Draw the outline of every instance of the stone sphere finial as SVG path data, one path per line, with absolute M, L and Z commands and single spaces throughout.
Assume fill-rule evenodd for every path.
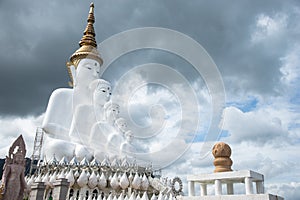
M 231 153 L 231 149 L 229 145 L 223 142 L 218 142 L 213 146 L 212 153 L 215 158 L 213 163 L 214 163 L 215 168 L 214 172 L 221 172 L 232 171 L 231 167 L 232 165 L 232 160 L 230 159 Z

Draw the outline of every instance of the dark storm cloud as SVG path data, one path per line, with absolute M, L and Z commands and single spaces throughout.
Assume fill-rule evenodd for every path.
M 227 91 L 234 87 L 260 93 L 273 93 L 277 91 L 281 74 L 279 68 L 281 64 L 279 58 L 285 55 L 289 44 L 284 43 L 282 38 L 289 36 L 292 44 L 297 32 L 287 32 L 280 38 L 267 44 L 261 43 L 250 47 L 251 35 L 254 30 L 257 17 L 261 14 L 272 16 L 280 12 L 288 14 L 291 8 L 298 6 L 294 1 L 207 1 L 119 1 L 96 1 L 95 6 L 97 42 L 100 42 L 112 35 L 132 28 L 148 26 L 164 27 L 179 31 L 190 36 L 202 44 L 218 65 L 225 81 L 235 77 L 241 77 L 244 81 L 242 86 L 231 85 L 233 81 L 225 82 Z M 36 115 L 44 113 L 51 90 L 60 87 L 67 87 L 68 78 L 65 63 L 69 57 L 78 47 L 78 43 L 85 27 L 88 10 L 89 2 L 78 1 L 43 1 L 31 0 L 25 1 L 5 0 L 0 2 L 0 59 L 1 63 L 0 82 L 0 115 Z M 288 25 L 295 23 L 292 18 L 288 18 Z

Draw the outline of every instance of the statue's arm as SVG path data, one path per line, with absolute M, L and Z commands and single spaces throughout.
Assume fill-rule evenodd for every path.
M 2 183 L 4 184 L 3 195 L 6 191 L 6 188 L 7 184 L 10 174 L 11 170 L 9 165 L 6 164 L 6 165 L 3 172 L 3 176 Z

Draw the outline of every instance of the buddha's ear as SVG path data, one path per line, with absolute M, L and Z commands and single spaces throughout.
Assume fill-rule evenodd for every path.
M 69 66 L 70 72 L 71 70 L 72 77 L 73 81 L 72 79 L 73 85 L 74 86 L 76 86 L 76 78 L 77 80 L 76 73 L 76 69 L 74 65 L 70 65 L 72 66 Z

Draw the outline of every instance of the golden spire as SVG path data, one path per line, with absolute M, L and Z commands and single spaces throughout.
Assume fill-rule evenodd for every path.
M 93 59 L 99 62 L 100 65 L 102 65 L 103 61 L 97 49 L 97 43 L 96 43 L 94 27 L 93 25 L 95 21 L 94 12 L 94 3 L 91 3 L 88 17 L 87 22 L 88 22 L 83 34 L 83 36 L 79 43 L 80 48 L 70 57 L 70 62 L 67 63 L 67 65 L 68 71 L 72 81 L 73 83 L 73 79 L 72 74 L 70 70 L 70 65 L 74 65 L 76 69 L 77 68 L 79 61 L 84 58 L 88 58 Z
M 80 42 L 79 43 L 80 47 L 84 45 L 90 45 L 94 47 L 97 47 L 97 44 L 95 38 L 95 33 L 93 25 L 95 21 L 94 14 L 94 4 L 92 3 L 91 2 L 90 9 L 87 21 L 88 23 L 84 32 L 84 34 Z

